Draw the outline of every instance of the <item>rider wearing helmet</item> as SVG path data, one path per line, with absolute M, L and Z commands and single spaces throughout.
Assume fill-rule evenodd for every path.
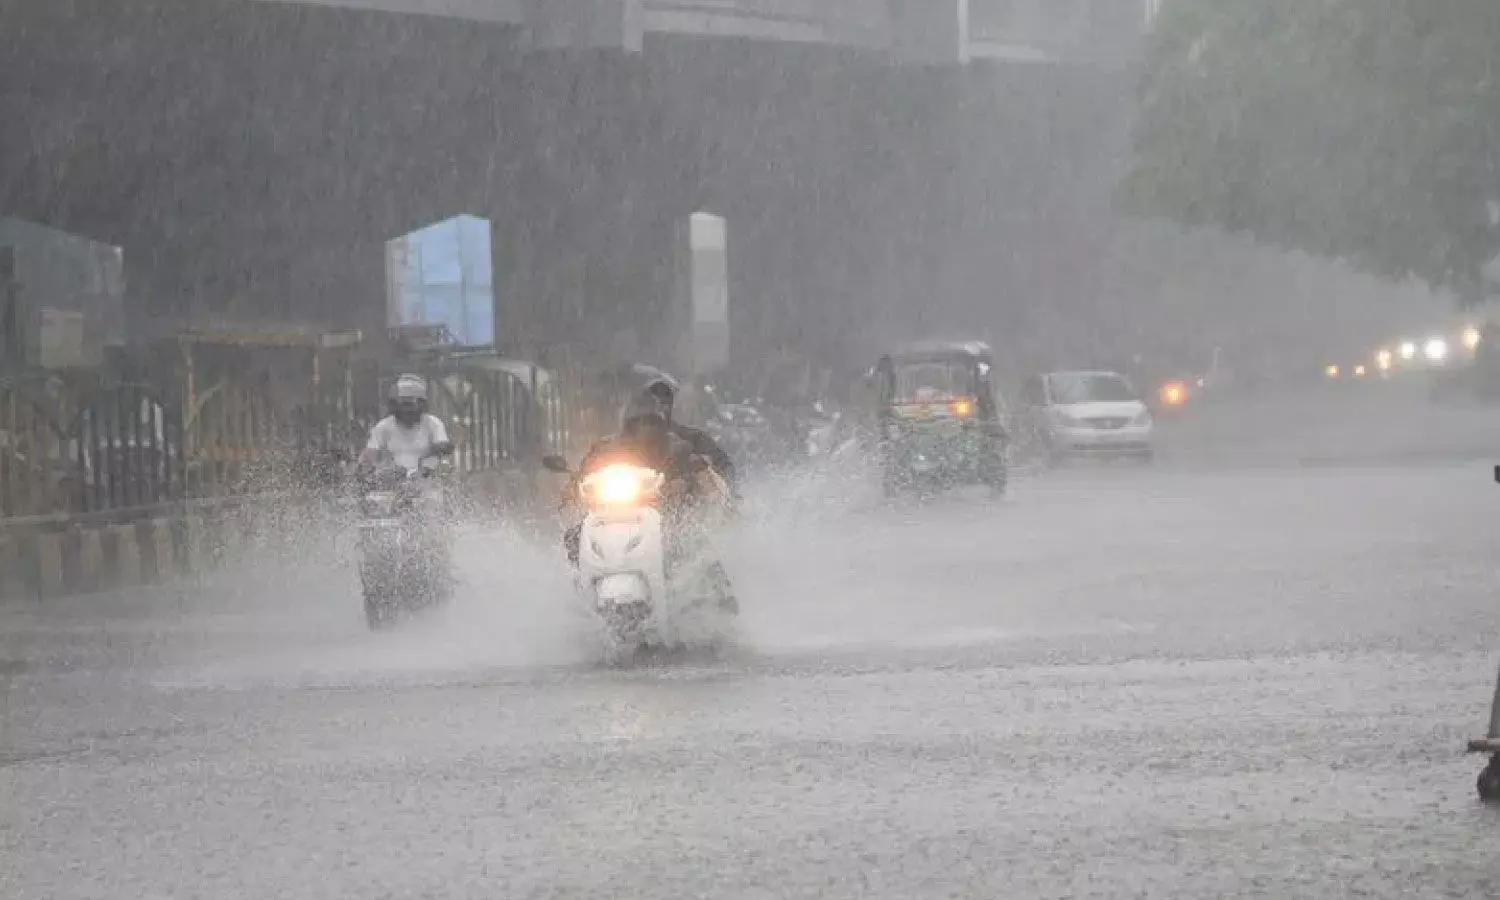
M 694 459 L 701 459 L 718 472 L 731 491 L 730 501 L 737 505 L 738 497 L 733 462 L 726 452 L 705 432 L 673 421 L 673 410 L 679 387 L 671 375 L 644 367 L 636 367 L 636 372 L 646 376 L 646 384 L 631 396 L 622 411 L 620 432 L 595 444 L 580 463 L 579 473 L 589 472 L 610 455 L 625 453 L 641 457 L 666 476 L 668 483 L 691 494 L 696 484 Z M 735 614 L 739 611 L 722 564 L 716 561 L 710 567 L 711 576 L 717 583 L 721 606 Z M 577 563 L 581 525 L 565 531 L 564 540 L 570 562 Z
M 646 383 L 629 398 L 622 411 L 620 433 L 595 445 L 584 460 L 580 469 L 587 470 L 597 454 L 618 450 L 623 445 L 647 456 L 670 479 L 691 475 L 691 457 L 702 458 L 723 478 L 737 499 L 737 483 L 733 460 L 708 433 L 674 421 L 675 400 L 681 388 L 669 374 L 645 367 L 636 367 L 636 371 L 646 377 Z
M 428 398 L 426 379 L 417 374 L 402 374 L 393 384 L 388 395 L 388 416 L 377 423 L 371 431 L 366 446 L 359 459 L 360 469 L 369 470 L 384 458 L 409 471 L 417 470 L 425 459 L 446 456 L 454 449 L 443 421 L 427 412 Z

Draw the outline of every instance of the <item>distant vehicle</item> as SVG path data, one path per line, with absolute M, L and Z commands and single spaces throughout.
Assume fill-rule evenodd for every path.
M 1195 395 L 1196 379 L 1177 378 L 1166 381 L 1158 388 L 1153 409 L 1156 416 L 1179 416 L 1185 413 Z
M 1037 434 L 1041 434 L 1049 461 L 1058 462 L 1074 457 L 1134 458 L 1147 463 L 1154 458 L 1154 420 L 1146 404 L 1127 378 L 1112 371 L 1057 371 L 1029 378 L 1024 390 L 1024 397 Z
M 996 499 L 1006 493 L 1009 478 L 1008 455 L 1010 436 L 1003 422 L 999 394 L 994 383 L 992 350 L 981 342 L 915 344 L 884 355 L 873 369 L 883 487 L 887 495 L 894 497 L 913 490 L 922 493 L 969 484 L 985 484 Z

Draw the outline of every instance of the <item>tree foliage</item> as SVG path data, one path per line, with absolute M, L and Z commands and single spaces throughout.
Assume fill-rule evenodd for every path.
M 1477 302 L 1498 287 L 1482 273 L 1500 251 L 1500 0 L 1176 0 L 1167 4 L 1150 44 L 1142 78 L 1133 167 L 1121 195 L 1128 211 L 1252 234 L 1264 242 L 1347 260 L 1389 277 L 1415 276 Z

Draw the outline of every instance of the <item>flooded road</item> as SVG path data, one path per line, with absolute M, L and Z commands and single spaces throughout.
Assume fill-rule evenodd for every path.
M 333 566 L 247 578 L 241 584 L 6 609 L 0 657 L 7 660 L 0 754 L 0 895 L 8 897 L 716 897 L 735 898 L 1496 896 L 1500 877 L 1487 854 L 1500 819 L 1472 797 L 1478 762 L 1459 751 L 1483 724 L 1500 640 L 1492 525 L 1500 494 L 1476 454 L 1378 459 L 1367 447 L 1351 464 L 1230 466 L 1221 457 L 1181 455 L 1157 468 L 1083 468 L 1023 478 L 1003 505 L 965 497 L 893 509 L 871 501 L 856 478 L 776 487 L 728 545 L 744 608 L 738 645 L 725 656 L 610 672 L 582 657 L 551 549 L 488 531 L 465 538 L 465 591 L 454 608 L 395 635 L 364 634 L 350 574 Z

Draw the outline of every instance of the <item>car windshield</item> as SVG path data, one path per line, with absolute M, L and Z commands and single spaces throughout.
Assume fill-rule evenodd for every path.
M 1106 402 L 1127 402 L 1139 399 L 1124 377 L 1109 373 L 1056 373 L 1048 376 L 1052 402 L 1059 404 L 1072 404 Z
M 895 369 L 895 384 L 894 399 L 896 403 L 919 403 L 940 401 L 973 395 L 973 377 L 971 367 L 948 361 L 925 361 L 919 362 L 898 363 Z

